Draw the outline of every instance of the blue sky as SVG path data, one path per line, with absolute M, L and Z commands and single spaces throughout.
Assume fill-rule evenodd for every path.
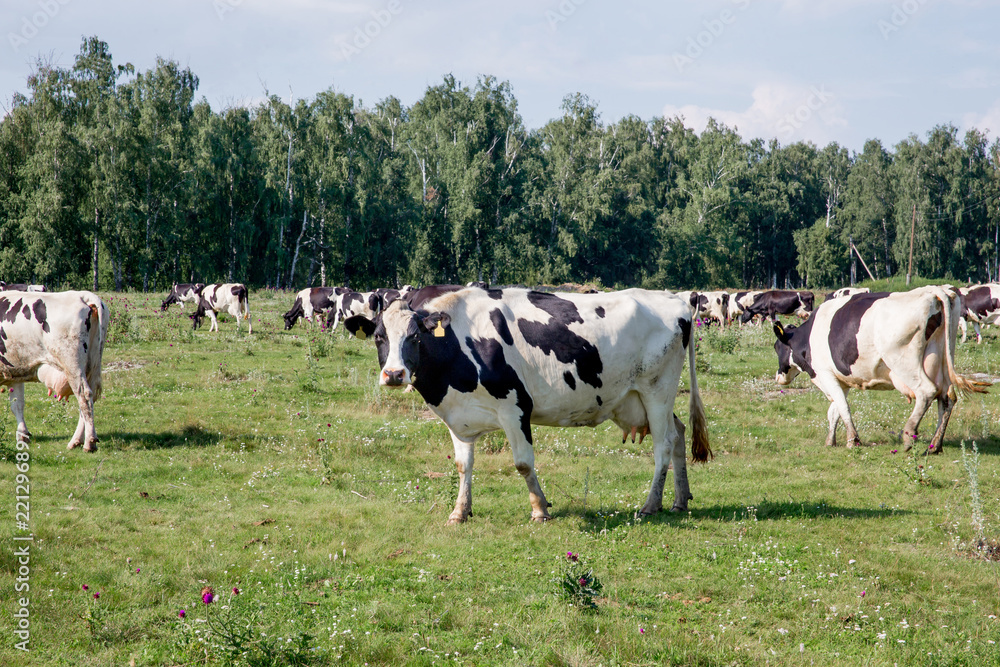
M 642 118 L 680 115 L 699 133 L 710 116 L 738 129 L 742 137 L 776 138 L 784 144 L 806 139 L 822 146 L 834 140 L 858 152 L 868 138 L 879 138 L 889 147 L 913 133 L 922 137 L 937 124 L 952 123 L 963 132 L 973 126 L 1000 137 L 1000 0 L 714 0 L 710 1 L 486 0 L 173 0 L 6 0 L 0 10 L 0 97 L 7 105 L 14 90 L 21 90 L 37 56 L 70 67 L 83 36 L 96 35 L 108 42 L 117 63 L 131 62 L 140 70 L 153 66 L 157 55 L 176 60 L 200 77 L 199 92 L 216 108 L 257 102 L 266 90 L 284 97 L 307 98 L 330 87 L 370 104 L 392 94 L 409 106 L 448 72 L 470 86 L 483 73 L 511 82 L 525 125 L 534 128 L 559 115 L 563 96 L 579 91 L 591 97 L 608 123 L 631 113 Z

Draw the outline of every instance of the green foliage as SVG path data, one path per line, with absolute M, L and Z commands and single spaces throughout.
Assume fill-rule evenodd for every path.
M 603 585 L 590 568 L 584 568 L 583 564 L 579 562 L 579 555 L 572 552 L 567 552 L 562 577 L 560 581 L 562 596 L 569 600 L 574 606 L 578 606 L 588 611 L 597 611 L 598 607 L 595 600 L 600 596 Z
M 525 128 L 511 84 L 483 74 L 470 86 L 448 75 L 408 108 L 391 96 L 370 107 L 332 89 L 290 104 L 271 94 L 255 106 L 215 109 L 195 98 L 199 82 L 193 71 L 161 57 L 146 71 L 115 64 L 107 42 L 88 36 L 70 68 L 40 62 L 0 124 L 0 274 L 7 280 L 46 282 L 52 287 L 160 290 L 176 282 L 240 281 L 255 286 L 349 285 L 355 288 L 484 280 L 504 284 L 575 283 L 662 288 L 841 286 L 867 278 L 858 258 L 847 250 L 852 240 L 878 281 L 906 271 L 914 209 L 914 273 L 926 278 L 978 281 L 996 277 L 1000 139 L 990 143 L 985 132 L 938 125 L 923 139 L 912 135 L 889 150 L 873 139 L 856 155 L 834 142 L 822 147 L 749 138 L 713 119 L 699 135 L 677 118 L 603 120 L 595 102 L 580 92 L 565 96 L 560 115 L 536 130 Z

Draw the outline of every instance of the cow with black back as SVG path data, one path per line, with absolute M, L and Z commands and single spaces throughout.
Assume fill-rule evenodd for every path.
M 851 296 L 855 294 L 870 293 L 870 288 L 866 288 L 845 287 L 836 290 L 826 295 L 823 301 L 828 301 L 832 299 L 839 298 L 847 296 Z
M 297 293 L 291 309 L 282 316 L 285 322 L 285 330 L 290 330 L 300 317 L 313 324 L 313 316 L 321 317 L 330 310 L 336 307 L 338 295 L 351 291 L 347 288 L 341 287 L 315 287 L 303 289 Z
M 789 315 L 794 314 L 805 320 L 814 309 L 814 295 L 811 291 L 771 290 L 755 294 L 751 304 L 742 307 L 740 318 L 741 324 L 749 323 L 756 315 L 776 322 L 777 315 Z M 746 303 L 745 297 L 742 302 Z
M 967 322 L 971 322 L 975 331 L 978 343 L 982 343 L 982 332 L 981 327 L 995 323 L 1000 317 L 1000 284 L 982 284 L 959 289 L 962 301 L 962 318 L 959 324 L 962 332 L 962 343 L 966 342 L 967 336 Z
M 179 303 L 183 312 L 185 302 L 190 302 L 197 305 L 200 299 L 201 292 L 206 285 L 202 283 L 173 283 L 171 290 L 161 304 L 161 311 L 166 311 L 171 304 Z
M 85 451 L 95 451 L 98 440 L 94 425 L 94 403 L 102 394 L 101 364 L 110 316 L 108 308 L 95 294 L 85 291 L 72 291 L 53 293 L 35 293 L 6 291 L 0 294 L 0 386 L 10 387 L 10 407 L 17 421 L 16 437 L 19 442 L 28 442 L 31 437 L 24 418 L 24 382 L 42 382 L 47 386 L 50 394 L 61 400 L 73 395 L 77 397 L 80 416 L 68 448 L 72 449 L 83 443 Z
M 252 335 L 252 321 L 249 310 L 247 288 L 242 284 L 209 284 L 202 289 L 196 312 L 189 317 L 193 320 L 193 328 L 197 329 L 201 324 L 206 314 L 210 317 L 211 323 L 209 331 L 218 331 L 217 313 L 227 312 L 235 318 L 239 331 L 241 318 L 248 320 L 248 333 Z
M 46 292 L 48 291 L 45 285 L 39 284 L 17 283 L 7 283 L 3 281 L 0 281 L 0 291 L 11 291 L 34 292 Z
M 929 452 L 940 452 L 949 419 L 957 398 L 954 387 L 966 392 L 984 392 L 983 385 L 957 374 L 954 365 L 954 354 L 961 303 L 957 292 L 949 287 L 931 286 L 907 292 L 859 294 L 824 302 L 801 327 L 774 325 L 775 349 L 778 359 L 777 384 L 788 385 L 799 372 L 805 372 L 829 400 L 827 446 L 834 446 L 837 423 L 844 420 L 848 448 L 862 445 L 846 402 L 850 388 L 887 390 L 896 389 L 915 405 L 902 431 L 905 448 L 910 449 L 916 440 L 920 421 L 934 399 L 938 404 L 938 425 L 928 447 Z
M 635 289 L 603 294 L 552 294 L 523 289 L 458 288 L 434 286 L 391 304 L 375 319 L 356 315 L 345 320 L 345 327 L 360 338 L 374 336 L 380 367 L 380 384 L 386 387 L 414 386 L 450 431 L 460 480 L 457 501 L 447 523 L 465 522 L 472 512 L 473 445 L 479 437 L 502 429 L 511 445 L 515 467 L 527 483 L 533 521 L 549 520 L 549 506 L 535 473 L 531 425 L 566 426 L 595 426 L 610 419 L 624 430 L 648 429 L 654 442 L 654 472 L 650 492 L 641 512 L 648 515 L 661 510 L 668 465 L 674 468 L 674 511 L 686 511 L 691 495 L 687 475 L 683 424 L 672 414 L 685 357 L 690 369 L 690 417 L 693 460 L 705 461 L 711 456 L 704 410 L 697 383 L 690 307 L 672 294 Z
M 339 323 L 347 318 L 359 315 L 373 319 L 382 309 L 383 300 L 376 291 L 359 292 L 349 290 L 338 295 L 336 306 L 327 313 L 327 328 L 332 331 L 336 329 Z

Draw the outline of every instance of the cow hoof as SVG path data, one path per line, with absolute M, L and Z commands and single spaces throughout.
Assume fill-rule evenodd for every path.
M 538 516 L 532 515 L 531 520 L 537 523 L 545 523 L 551 520 L 551 516 L 546 513 Z
M 97 444 L 98 441 L 96 439 L 89 442 L 84 445 L 84 451 L 89 452 L 93 452 L 98 449 Z
M 853 439 L 848 441 L 847 446 L 849 448 L 862 447 L 865 445 L 859 440 L 861 439 L 856 437 Z
M 16 435 L 16 443 L 29 443 L 32 437 L 30 433 L 26 431 L 22 432 L 17 430 Z
M 79 446 L 80 446 L 81 442 L 79 441 L 70 441 L 68 444 L 67 449 L 70 450 L 74 449 Z
M 467 520 L 466 517 L 459 515 L 460 516 L 451 515 L 445 525 L 448 526 L 458 525 L 463 523 Z
M 670 510 L 672 513 L 676 513 L 687 512 L 688 510 L 687 506 L 681 506 L 675 505 Z

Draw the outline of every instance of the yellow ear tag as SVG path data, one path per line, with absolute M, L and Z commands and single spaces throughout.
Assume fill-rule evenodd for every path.
M 433 335 L 436 337 L 446 337 L 446 332 L 443 325 L 439 319 L 437 326 L 434 330 Z
M 778 329 L 780 335 L 784 336 L 784 329 L 781 323 L 779 322 L 775 322 L 775 328 Z
M 361 339 L 359 340 L 364 340 L 367 338 L 367 334 L 362 330 L 359 329 L 357 333 L 356 334 L 356 338 Z

